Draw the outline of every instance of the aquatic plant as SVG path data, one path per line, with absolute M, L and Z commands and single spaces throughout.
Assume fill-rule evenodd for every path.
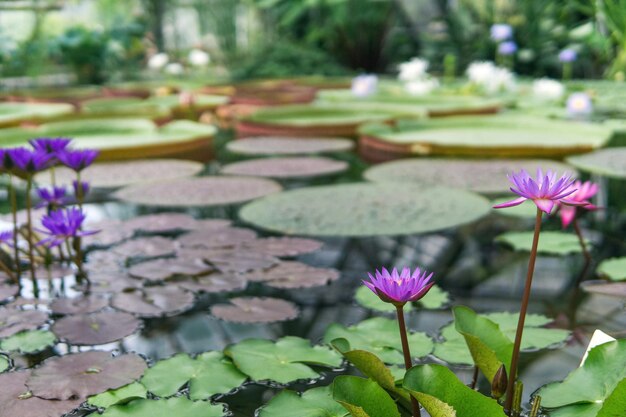
M 362 74 L 352 79 L 351 86 L 351 91 L 354 96 L 359 97 L 366 97 L 376 93 L 378 86 L 378 77 L 373 74 Z
M 558 59 L 562 64 L 562 77 L 564 80 L 568 80 L 572 78 L 573 68 L 573 63 L 577 58 L 577 53 L 574 49 L 568 48 L 564 48 L 566 49 L 561 50 L 558 55 Z
M 492 25 L 490 29 L 490 36 L 493 41 L 497 42 L 501 42 L 512 38 L 513 34 L 513 29 L 510 25 L 501 23 L 497 23 Z
M 566 108 L 568 116 L 574 119 L 585 119 L 589 117 L 593 111 L 593 104 L 590 96 L 583 92 L 578 92 L 576 93 L 572 93 L 568 98 L 566 104 Z
M 63 206 L 66 202 L 66 191 L 64 187 L 53 186 L 52 188 L 39 188 L 36 190 L 38 195 L 41 200 L 36 206 L 36 208 L 48 207 L 49 210 L 54 210 Z

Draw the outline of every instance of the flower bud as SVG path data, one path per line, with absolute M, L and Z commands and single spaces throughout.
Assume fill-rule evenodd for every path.
M 491 392 L 491 396 L 495 399 L 499 399 L 506 393 L 507 387 L 507 383 L 508 379 L 506 370 L 504 365 L 502 364 L 494 376 L 492 383 Z

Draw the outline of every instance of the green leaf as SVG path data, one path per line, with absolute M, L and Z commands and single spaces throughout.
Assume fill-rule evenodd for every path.
M 329 326 L 324 336 L 324 341 L 329 344 L 333 339 L 344 338 L 349 342 L 353 349 L 364 350 L 371 352 L 380 358 L 383 362 L 391 364 L 400 364 L 404 363 L 401 341 L 397 321 L 381 317 L 376 317 L 361 322 L 354 326 L 347 327 L 334 323 Z M 417 332 L 409 334 L 408 338 L 412 356 L 416 358 L 428 355 L 433 350 L 433 341 L 424 333 Z
M 383 312 L 395 313 L 396 309 L 391 303 L 384 302 L 365 286 L 360 286 L 355 293 L 355 299 L 358 304 L 365 308 L 371 309 L 376 311 Z M 441 288 L 435 285 L 430 290 L 425 297 L 415 303 L 409 303 L 404 307 L 415 308 L 413 307 L 428 309 L 439 309 L 444 307 L 449 301 L 449 294 L 441 289 Z
M 0 342 L 0 349 L 4 351 L 17 351 L 21 353 L 28 354 L 36 353 L 41 351 L 52 345 L 56 342 L 56 337 L 52 332 L 44 330 L 33 330 L 20 332 L 10 337 L 5 339 Z
M 89 405 L 100 408 L 107 408 L 117 404 L 124 404 L 136 399 L 145 398 L 147 397 L 147 390 L 140 382 L 135 382 L 116 389 L 106 391 L 96 395 L 88 397 L 87 402 Z
M 226 415 L 222 404 L 214 404 L 204 401 L 192 401 L 184 397 L 176 397 L 172 398 L 156 400 L 142 399 L 133 400 L 127 404 L 110 406 L 102 415 L 104 417 L 170 417 L 174 416 L 179 417 L 222 417 Z
M 506 417 L 501 407 L 496 401 L 481 394 L 468 387 L 454 375 L 452 371 L 441 365 L 433 364 L 429 365 L 418 365 L 409 370 L 405 376 L 403 386 L 413 394 L 429 413 L 433 417 Z
M 615 341 L 602 344 L 591 349 L 585 363 L 579 368 L 570 373 L 563 382 L 552 383 L 543 387 L 536 393 L 542 397 L 542 406 L 548 408 L 554 408 L 578 404 L 600 404 L 606 401 L 607 410 L 621 406 L 622 410 L 626 409 L 626 395 L 613 397 L 613 393 L 617 390 L 617 394 L 623 392 L 626 388 L 621 384 L 626 377 L 626 339 L 620 339 Z M 612 414 L 604 414 L 608 416 Z
M 622 179 L 626 178 L 626 147 L 612 147 L 609 149 L 602 149 L 589 153 L 568 157 L 566 161 L 582 171 L 598 174 L 608 177 Z
M 332 399 L 331 387 L 319 387 L 308 390 L 301 395 L 293 391 L 284 390 L 270 400 L 265 406 L 260 409 L 259 417 L 294 417 L 294 410 L 298 410 L 299 415 L 303 417 L 345 417 L 349 415 L 342 406 Z
M 384 389 L 372 380 L 351 376 L 337 376 L 333 383 L 333 398 L 345 408 L 355 417 L 400 417 L 400 414 L 394 401 Z
M 555 231 L 546 231 L 541 233 L 539 240 L 538 252 L 553 255 L 557 255 L 561 256 L 576 253 L 580 253 L 582 250 L 578 238 L 575 234 L 571 233 Z M 507 232 L 496 237 L 496 241 L 507 244 L 515 250 L 529 252 L 532 246 L 533 236 L 534 232 Z M 591 242 L 585 242 L 589 245 Z
M 248 378 L 235 367 L 231 361 L 220 352 L 211 351 L 198 355 L 194 360 L 188 354 L 178 354 L 170 358 L 158 362 L 146 371 L 141 381 L 149 391 L 161 397 L 167 397 L 176 394 L 185 384 L 189 383 L 190 395 L 191 400 L 206 399 L 216 394 L 224 394 L 241 385 Z
M 600 263 L 597 269 L 597 273 L 603 277 L 607 278 L 613 281 L 622 281 L 626 280 L 626 257 L 619 257 L 605 260 Z
M 226 348 L 224 353 L 232 359 L 238 369 L 256 381 L 269 380 L 284 384 L 301 379 L 312 379 L 321 376 L 306 364 L 335 368 L 341 364 L 341 358 L 335 351 L 324 346 L 311 346 L 309 340 L 291 336 L 281 338 L 277 342 L 261 339 L 248 339 Z
M 10 361 L 9 358 L 4 355 L 0 354 L 0 373 L 1 373 L 9 369 L 10 365 Z

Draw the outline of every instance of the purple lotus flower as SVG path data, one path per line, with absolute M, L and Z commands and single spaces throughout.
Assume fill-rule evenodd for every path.
M 49 168 L 52 158 L 47 152 L 39 150 L 32 150 L 21 147 L 8 150 L 8 154 L 14 166 L 11 168 L 22 174 L 31 175 Z
M 65 149 L 57 154 L 57 157 L 62 164 L 77 172 L 81 171 L 87 167 L 92 164 L 99 154 L 99 151 L 86 149 L 84 150 L 71 150 Z
M 411 274 L 410 268 L 403 268 L 400 274 L 395 267 L 390 274 L 386 268 L 382 268 L 382 272 L 376 270 L 375 277 L 368 273 L 370 280 L 362 282 L 379 297 L 382 301 L 391 303 L 397 306 L 403 306 L 405 303 L 419 300 L 427 293 L 434 284 L 431 280 L 433 273 L 427 276 L 427 271 L 422 272 L 419 267 Z
M 376 93 L 378 85 L 378 78 L 376 75 L 366 74 L 362 74 L 352 79 L 351 86 L 351 91 L 354 96 L 359 97 L 366 97 L 375 93 Z
M 41 201 L 36 207 L 37 208 L 47 207 L 56 208 L 63 206 L 66 202 L 66 192 L 64 187 L 59 187 L 55 186 L 50 189 L 44 188 L 38 188 L 37 193 Z
M 496 42 L 504 41 L 511 38 L 513 34 L 513 30 L 511 26 L 507 24 L 503 24 L 495 24 L 491 26 L 490 33 L 491 39 Z
M 561 50 L 559 54 L 558 55 L 558 60 L 563 63 L 569 63 L 574 62 L 577 58 L 577 53 L 575 50 L 568 48 L 564 48 L 566 49 Z
M 590 198 L 597 194 L 598 190 L 598 184 L 588 181 L 583 183 L 578 180 L 573 183 L 572 187 L 576 190 L 568 198 L 569 200 L 581 203 L 583 208 L 587 210 L 594 210 L 598 208 L 590 202 Z M 564 228 L 568 226 L 575 218 L 577 207 L 569 205 L 558 204 L 559 214 Z
M 508 42 L 503 42 L 498 45 L 498 54 L 505 56 L 512 55 L 517 51 L 517 46 L 515 42 L 511 41 L 506 41 Z
M 90 190 L 90 186 L 88 182 L 82 181 L 80 183 L 80 190 L 79 187 L 78 181 L 74 180 L 72 183 L 73 189 L 74 191 L 74 195 L 78 197 L 80 191 L 80 197 L 83 198 L 88 194 Z
M 37 150 L 43 151 L 49 154 L 55 155 L 59 152 L 67 148 L 71 141 L 71 139 L 65 138 L 38 138 L 28 141 L 34 149 Z
M 40 241 L 38 245 L 45 245 L 51 247 L 58 246 L 68 239 L 78 237 L 90 235 L 97 233 L 99 231 L 82 231 L 81 228 L 86 216 L 79 208 L 69 208 L 64 210 L 54 210 L 48 215 L 42 217 L 41 223 L 45 229 L 39 231 L 48 236 L 48 237 Z
M 13 231 L 11 230 L 7 230 L 3 231 L 0 231 L 0 245 L 5 244 L 11 246 L 13 246 Z
M 493 206 L 496 208 L 506 208 L 518 205 L 527 200 L 532 200 L 535 205 L 542 211 L 550 214 L 554 206 L 558 203 L 568 205 L 583 205 L 587 204 L 566 198 L 577 190 L 571 186 L 575 183 L 570 174 L 564 174 L 558 181 L 555 173 L 551 171 L 547 171 L 545 175 L 538 168 L 536 179 L 531 178 L 527 171 L 523 170 L 519 173 L 508 176 L 509 180 L 514 186 L 509 189 L 520 197 L 514 200 Z

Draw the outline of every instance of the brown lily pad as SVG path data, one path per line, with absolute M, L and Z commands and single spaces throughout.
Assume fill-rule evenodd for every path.
M 131 203 L 143 205 L 167 207 L 221 206 L 242 203 L 261 197 L 281 191 L 281 186 L 277 183 L 268 179 L 235 177 L 208 177 L 191 178 L 138 185 L 126 187 L 118 191 L 113 195 L 120 200 Z
M 33 330 L 45 324 L 48 319 L 48 315 L 42 311 L 34 310 L 23 310 L 16 308 L 2 308 L 0 311 L 0 338 L 5 338 L 25 330 Z
M 58 417 L 67 413 L 78 407 L 81 403 L 83 399 L 61 400 L 47 400 L 32 395 L 26 385 L 26 382 L 30 374 L 29 370 L 0 374 L 0 385 L 2 388 L 0 391 L 0 417 Z
M 136 380 L 143 374 L 147 367 L 145 361 L 137 354 L 124 354 L 114 358 L 109 352 L 97 351 L 89 351 L 57 357 L 53 357 L 44 361 L 40 367 L 34 369 L 26 382 L 27 386 L 34 395 L 42 398 L 60 400 L 77 399 L 83 401 L 89 396 L 126 385 Z
M 153 258 L 169 256 L 173 255 L 175 252 L 175 246 L 174 241 L 163 237 L 155 236 L 135 239 L 125 242 L 115 247 L 110 250 L 114 253 L 127 259 L 140 258 Z
M 19 293 L 19 288 L 17 285 L 6 283 L 1 283 L 0 286 L 0 303 L 6 301 L 11 298 L 17 296 Z
M 231 304 L 222 304 L 214 305 L 211 309 L 211 314 L 216 317 L 226 321 L 245 323 L 265 323 L 290 320 L 298 317 L 299 311 L 296 305 L 288 301 L 276 298 L 262 297 L 238 297 L 229 300 Z
M 140 263 L 129 268 L 128 272 L 132 277 L 141 279 L 152 282 L 162 281 L 177 275 L 190 276 L 194 276 L 207 273 L 214 269 L 200 259 L 165 258 L 167 259 L 159 259 Z
M 123 187 L 129 185 L 154 181 L 158 182 L 162 181 L 195 176 L 204 169 L 204 164 L 187 160 L 165 159 L 145 159 L 129 161 L 96 163 L 81 172 L 81 180 L 89 182 L 92 187 L 108 189 Z M 77 178 L 74 171 L 62 167 L 55 169 L 56 182 L 62 184 L 69 184 Z M 43 184 L 50 184 L 50 176 L 47 171 L 36 175 L 36 182 Z
M 191 308 L 194 303 L 194 294 L 177 287 L 150 287 L 150 288 L 127 290 L 114 296 L 112 300 L 112 305 L 117 309 L 131 313 L 141 317 L 150 318 L 175 315 L 183 312 Z
M 128 290 L 142 287 L 142 282 L 136 279 L 131 278 L 125 274 L 120 272 L 100 272 L 95 274 L 91 273 L 89 277 L 91 282 L 90 291 L 95 294 L 109 294 L 111 293 L 116 294 Z
M 591 293 L 604 295 L 626 299 L 626 281 L 618 282 L 596 281 L 586 281 L 581 285 L 584 291 Z
M 254 240 L 257 236 L 255 232 L 249 229 L 230 227 L 225 228 L 220 228 L 213 230 L 201 230 L 192 232 L 181 236 L 178 240 L 179 244 L 184 248 L 209 249 L 225 248 L 237 246 L 243 243 Z
M 222 174 L 285 179 L 294 178 L 304 178 L 336 174 L 347 170 L 349 166 L 348 162 L 321 157 L 283 157 L 279 158 L 265 158 L 242 161 L 225 165 L 220 171 Z
M 192 216 L 181 213 L 162 213 L 158 214 L 139 216 L 131 219 L 124 222 L 124 228 L 130 230 L 134 231 L 138 230 L 143 232 L 156 233 L 162 233 L 183 230 L 194 230 L 197 226 L 197 222 Z
M 227 149 L 234 153 L 246 155 L 296 155 L 326 153 L 349 151 L 353 149 L 355 142 L 349 139 L 337 138 L 306 138 L 290 137 L 257 137 L 255 138 L 245 138 L 227 143 Z
M 205 219 L 203 220 L 197 220 L 195 230 L 213 230 L 225 228 L 229 227 L 233 224 L 230 220 L 222 219 Z
M 219 271 L 227 273 L 242 273 L 250 271 L 268 268 L 279 263 L 278 259 L 272 256 L 248 251 L 242 248 L 236 248 L 229 250 L 212 250 L 204 252 L 203 257 L 204 260 L 215 267 Z
M 52 301 L 50 305 L 51 311 L 55 314 L 63 315 L 80 314 L 86 314 L 95 312 L 101 310 L 107 306 L 108 306 L 108 300 L 101 296 L 87 295 L 89 296 L 81 296 L 74 298 L 57 298 Z
M 62 340 L 70 344 L 79 346 L 98 345 L 114 342 L 134 333 L 139 329 L 141 322 L 132 315 L 127 313 L 111 311 L 97 313 L 69 316 L 57 320 L 52 327 L 52 332 Z
M 269 269 L 251 272 L 245 275 L 247 280 L 253 282 L 263 282 L 267 285 L 277 288 L 289 289 L 294 288 L 306 288 L 325 285 L 330 282 L 338 279 L 340 275 L 338 271 L 334 269 L 313 267 L 296 261 L 285 261 Z
M 319 241 L 311 239 L 286 237 L 271 237 L 267 238 L 257 239 L 243 244 L 244 248 L 255 252 L 278 257 L 292 257 L 313 252 L 321 248 L 323 243 Z
M 243 274 L 229 273 L 213 273 L 211 274 L 195 277 L 189 277 L 175 281 L 178 286 L 195 293 L 211 293 L 230 292 L 244 290 L 248 284 Z

